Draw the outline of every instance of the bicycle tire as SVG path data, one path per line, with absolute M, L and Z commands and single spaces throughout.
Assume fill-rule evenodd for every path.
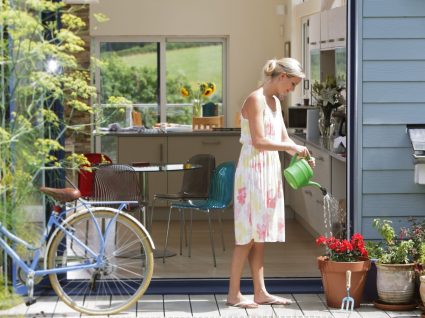
M 50 274 L 49 279 L 54 290 L 61 300 L 76 311 L 91 315 L 112 315 L 126 310 L 140 299 L 148 287 L 152 277 L 154 264 L 153 254 L 149 235 L 136 219 L 123 212 L 108 208 L 94 208 L 90 214 L 88 210 L 77 213 L 66 219 L 63 223 L 68 229 L 73 231 L 73 235 L 87 244 L 96 253 L 100 250 L 99 237 L 92 237 L 88 238 L 84 231 L 89 223 L 89 229 L 95 227 L 91 213 L 102 225 L 102 231 L 106 229 L 109 221 L 119 213 L 115 225 L 112 229 L 114 234 L 113 241 L 110 236 L 105 237 L 105 256 L 107 261 L 105 267 L 70 271 L 64 274 Z M 47 256 L 46 269 L 77 265 L 86 262 L 95 262 L 94 258 L 87 255 L 87 251 L 69 237 L 64 239 L 66 234 L 58 228 L 50 239 L 47 249 Z M 132 247 L 131 251 L 124 251 L 122 246 L 126 247 Z M 134 272 L 140 268 L 141 274 Z M 117 277 L 123 274 L 128 277 Z M 130 259 L 129 263 L 121 263 L 126 261 Z M 116 244 L 125 243 L 121 246 Z M 130 266 L 124 268 L 125 264 Z

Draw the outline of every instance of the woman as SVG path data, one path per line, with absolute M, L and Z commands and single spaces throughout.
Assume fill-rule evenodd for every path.
M 265 286 L 263 265 L 264 261 L 264 242 L 285 242 L 284 201 L 282 183 L 282 173 L 278 151 L 285 151 L 292 155 L 297 154 L 301 157 L 310 158 L 308 148 L 296 144 L 288 136 L 283 120 L 280 101 L 298 85 L 305 76 L 298 61 L 291 58 L 284 58 L 279 60 L 268 60 L 263 69 L 263 84 L 248 96 L 241 109 L 241 139 L 242 147 L 235 177 L 235 191 L 234 198 L 235 238 L 236 244 L 233 253 L 229 289 L 227 300 L 227 305 L 244 308 L 256 308 L 260 304 L 289 304 L 290 300 L 268 294 Z M 240 292 L 240 282 L 246 258 L 250 264 L 254 288 L 254 302 L 247 300 Z M 314 159 L 309 159 L 310 166 L 314 166 Z

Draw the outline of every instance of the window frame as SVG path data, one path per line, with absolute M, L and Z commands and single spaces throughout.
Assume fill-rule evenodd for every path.
M 222 43 L 222 106 L 223 104 L 222 113 L 223 113 L 225 122 L 226 122 L 227 104 L 227 38 L 223 36 L 198 36 L 194 37 L 180 36 L 99 36 L 93 38 L 92 45 L 92 51 L 94 54 L 95 58 L 100 59 L 100 51 L 101 43 L 110 42 L 120 42 L 151 43 L 155 42 L 159 44 L 158 61 L 159 92 L 158 97 L 158 102 L 160 119 L 160 123 L 165 123 L 167 119 L 167 108 L 168 106 L 166 98 L 166 68 L 167 64 L 166 57 L 166 48 L 167 42 L 172 42 L 215 43 Z M 94 85 L 99 93 L 97 103 L 100 104 L 100 69 L 96 67 L 94 74 Z

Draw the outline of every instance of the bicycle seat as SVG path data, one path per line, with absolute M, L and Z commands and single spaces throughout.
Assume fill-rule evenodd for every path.
M 45 187 L 41 187 L 39 190 L 49 196 L 62 203 L 74 201 L 80 198 L 81 197 L 81 193 L 78 189 L 70 188 L 65 188 L 61 189 Z

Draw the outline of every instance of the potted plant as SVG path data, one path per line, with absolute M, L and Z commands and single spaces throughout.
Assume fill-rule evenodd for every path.
M 379 301 L 389 304 L 410 304 L 413 302 L 415 293 L 415 264 L 413 260 L 414 250 L 414 243 L 412 239 L 405 239 L 402 237 L 396 237 L 394 229 L 391 225 L 391 221 L 385 220 L 375 219 L 372 224 L 378 231 L 384 241 L 384 247 L 382 253 L 377 262 L 377 288 Z
M 425 303 L 425 274 L 424 270 L 425 258 L 425 219 L 419 222 L 413 217 L 409 219 L 410 225 L 401 229 L 400 234 L 403 238 L 408 238 L 412 240 L 414 245 L 413 250 L 413 259 L 416 263 L 415 268 L 415 293 L 417 297 L 417 302 Z M 422 288 L 420 287 L 422 284 Z
M 367 251 L 361 234 L 355 232 L 350 241 L 343 239 L 338 239 L 334 237 L 327 237 L 321 236 L 316 239 L 316 245 L 325 247 L 326 254 L 317 258 L 327 303 L 328 307 L 340 308 L 342 299 L 347 296 L 346 281 L 346 271 L 351 270 L 351 283 L 350 294 L 354 299 L 354 307 L 356 308 L 360 306 L 361 299 L 366 281 L 366 274 L 370 267 L 370 262 Z
M 345 79 L 341 77 L 335 78 L 329 75 L 324 82 L 319 82 L 315 81 L 312 86 L 312 95 L 315 100 L 318 107 L 320 111 L 319 128 L 322 137 L 332 137 L 334 130 L 334 125 L 335 121 L 332 117 L 332 113 L 340 106 L 344 105 L 345 101 L 344 95 L 343 91 L 345 90 Z
M 419 274 L 420 279 L 419 280 L 419 292 L 421 301 L 423 306 L 425 306 L 425 273 L 424 269 L 425 263 L 425 242 L 421 242 L 419 250 L 418 265 L 417 269 Z

